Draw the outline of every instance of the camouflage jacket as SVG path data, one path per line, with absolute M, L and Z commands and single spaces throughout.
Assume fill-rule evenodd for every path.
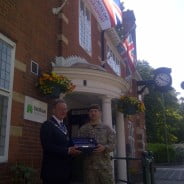
M 105 151 L 101 153 L 92 153 L 86 156 L 85 159 L 85 166 L 87 167 L 86 169 L 92 168 L 97 169 L 101 169 L 104 167 L 111 167 L 110 156 L 110 154 L 109 153 L 113 151 L 115 147 L 115 132 L 109 127 L 108 126 L 101 123 L 100 123 L 93 127 L 90 123 L 87 123 L 80 128 L 79 133 L 79 137 L 88 137 L 96 139 L 97 143 L 102 145 L 105 146 Z

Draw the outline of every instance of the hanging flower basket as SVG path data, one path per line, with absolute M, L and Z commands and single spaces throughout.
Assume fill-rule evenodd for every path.
M 136 114 L 137 110 L 135 106 L 131 105 L 128 105 L 123 111 L 124 114 L 131 115 Z
M 60 98 L 58 97 L 62 94 L 60 93 L 66 94 L 72 92 L 74 90 L 75 86 L 68 78 L 62 75 L 59 75 L 53 72 L 49 73 L 42 73 L 40 77 L 38 78 L 38 82 L 37 86 L 41 94 L 47 97 L 52 98 Z
M 145 107 L 143 102 L 139 100 L 135 97 L 126 96 L 122 96 L 118 101 L 118 110 L 126 115 L 131 115 L 135 114 L 139 112 L 143 112 L 145 111 Z

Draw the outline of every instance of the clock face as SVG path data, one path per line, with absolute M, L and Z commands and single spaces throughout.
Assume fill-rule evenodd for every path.
M 184 80 L 181 84 L 181 88 L 184 89 Z
M 155 77 L 155 82 L 156 86 L 161 87 L 165 87 L 171 84 L 171 76 L 167 73 L 158 73 Z

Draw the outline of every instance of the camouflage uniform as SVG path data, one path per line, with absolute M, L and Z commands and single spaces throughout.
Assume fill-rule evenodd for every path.
M 86 137 L 95 138 L 98 144 L 103 144 L 101 145 L 105 146 L 105 151 L 104 151 L 100 153 L 92 153 L 88 155 L 85 156 L 84 163 L 84 183 L 87 184 L 114 184 L 113 179 L 111 162 L 109 153 L 113 151 L 115 146 L 115 134 L 113 130 L 108 127 L 108 126 L 101 123 L 99 123 L 95 126 L 93 126 L 89 123 L 87 123 L 80 128 L 79 132 L 79 136 L 82 137 Z

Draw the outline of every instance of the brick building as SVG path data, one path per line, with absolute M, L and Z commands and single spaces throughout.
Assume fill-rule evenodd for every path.
M 121 95 L 130 94 L 137 96 L 137 91 L 136 80 L 141 80 L 138 73 L 131 74 L 127 77 L 128 66 L 119 53 L 116 46 L 121 41 L 119 36 L 114 28 L 102 31 L 98 22 L 94 15 L 92 10 L 87 1 L 75 0 L 60 1 L 56 0 L 36 0 L 25 1 L 21 0 L 7 0 L 5 1 L 0 1 L 0 183 L 11 183 L 12 174 L 9 169 L 17 163 L 21 163 L 26 166 L 35 168 L 39 173 L 42 151 L 40 146 L 39 131 L 42 119 L 37 119 L 34 117 L 29 117 L 25 109 L 27 104 L 31 101 L 43 109 L 43 120 L 50 113 L 47 109 L 50 100 L 41 95 L 35 86 L 39 72 L 53 71 L 66 76 L 76 85 L 75 91 L 69 94 L 64 97 L 69 107 L 69 118 L 72 135 L 75 136 L 81 123 L 85 121 L 86 109 L 91 103 L 97 103 L 102 106 L 103 122 L 114 128 L 117 134 L 117 146 L 116 155 L 122 156 L 126 156 L 126 146 L 130 156 L 138 157 L 145 148 L 145 134 L 144 119 L 143 115 L 135 115 L 130 119 L 124 118 L 123 114 L 117 111 L 116 105 L 116 101 Z M 117 171 L 120 177 L 126 178 L 126 167 L 125 162 L 119 162 Z M 124 14 L 128 17 L 123 26 L 127 28 L 128 21 L 135 23 L 135 18 L 131 10 Z M 63 5 L 61 10 L 54 14 L 53 8 L 60 7 L 61 3 Z M 135 43 L 135 28 L 133 31 Z M 111 59 L 107 56 L 111 53 Z

